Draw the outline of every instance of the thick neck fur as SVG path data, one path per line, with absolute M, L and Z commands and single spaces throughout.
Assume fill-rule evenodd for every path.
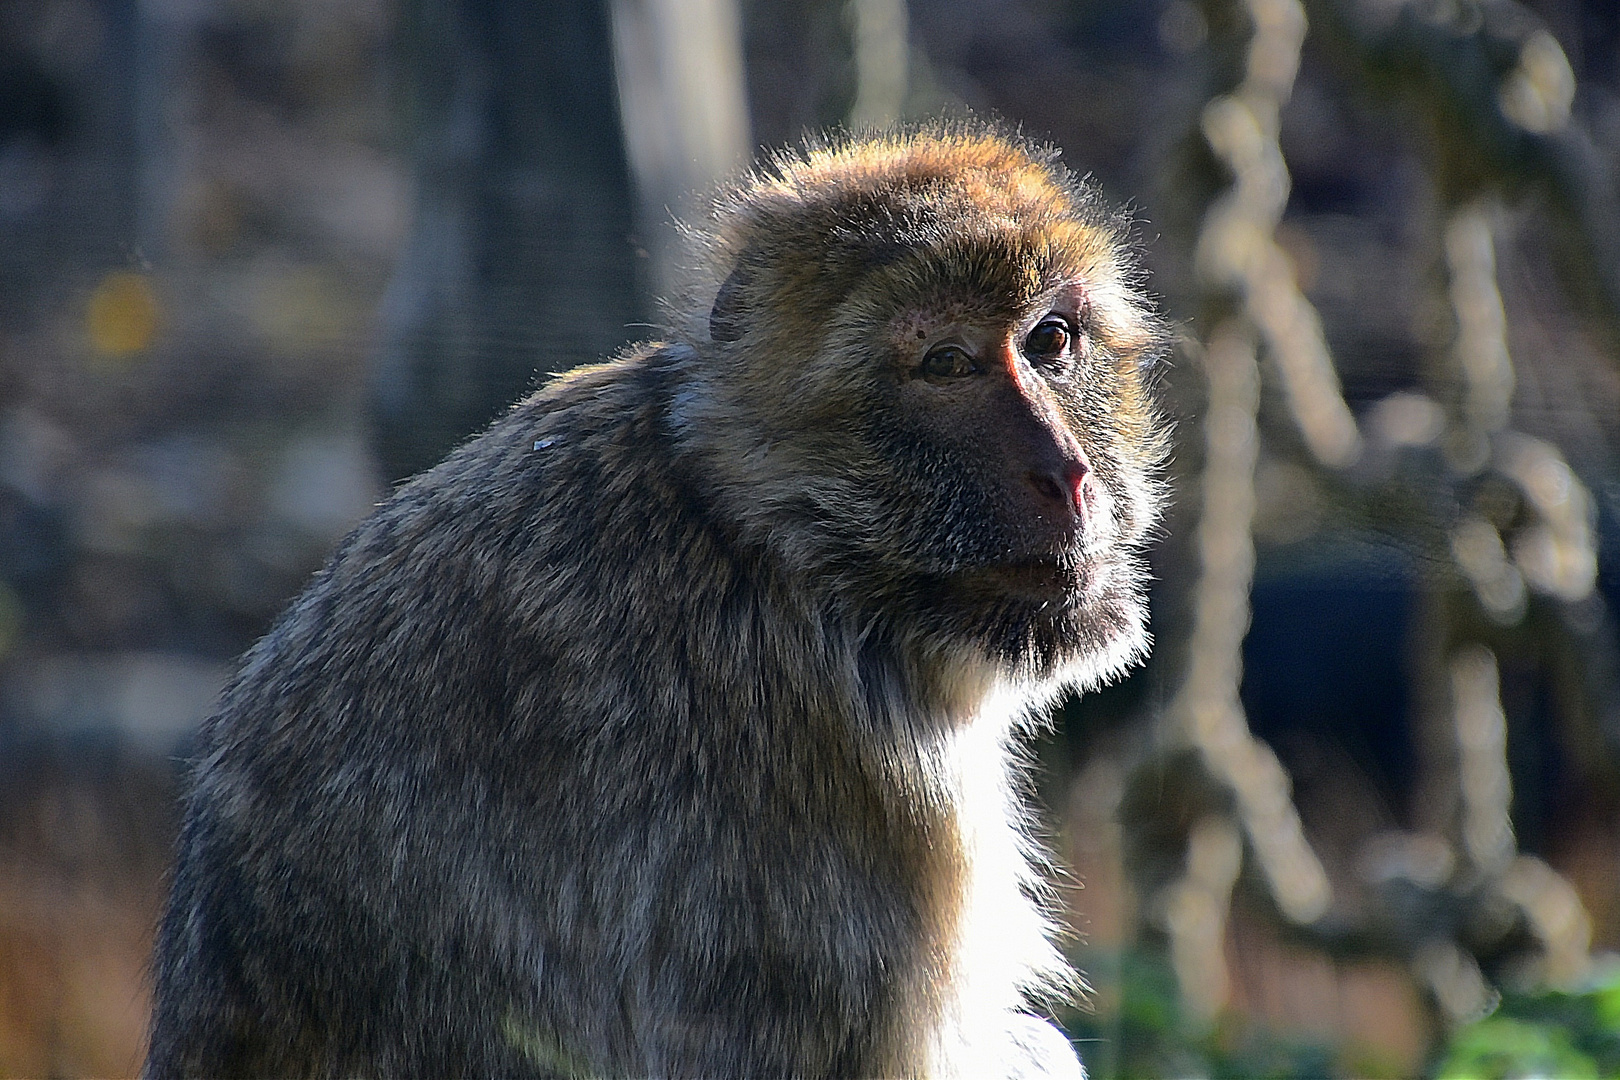
M 1031 903 L 1030 896 L 1050 897 L 1043 873 L 1046 857 L 1029 835 L 1031 823 L 1021 798 L 1026 760 L 1016 741 L 1070 688 L 1091 684 L 1145 645 L 1145 634 L 1128 637 L 1111 657 L 1072 661 L 1041 677 L 1014 670 L 974 642 L 901 621 L 849 594 L 845 580 L 816 572 L 814 545 L 780 529 L 760 503 L 774 494 L 758 491 L 760 456 L 773 452 L 768 444 L 754 447 L 748 474 L 713 468 L 738 452 L 733 440 L 754 434 L 716 423 L 725 412 L 705 399 L 706 387 L 690 368 L 700 360 L 694 347 L 676 346 L 660 357 L 677 387 L 669 399 L 669 434 L 727 526 L 766 563 L 786 564 L 788 576 L 812 588 L 803 597 L 805 616 L 820 625 L 819 635 L 841 643 L 834 651 L 855 660 L 849 683 L 861 728 L 898 736 L 921 749 L 929 786 L 947 809 L 960 850 L 959 911 L 947 962 L 954 975 L 938 1008 L 965 1016 L 994 1014 L 1023 1007 L 1026 995 L 1069 994 L 1076 985 L 1074 972 L 1048 940 L 1054 928 L 1044 904 Z M 991 1075 L 1001 1063 L 991 1056 L 973 1060 L 984 1049 L 941 1043 L 927 1049 L 937 1075 Z M 955 1031 L 972 1025 L 948 1024 L 942 1029 Z

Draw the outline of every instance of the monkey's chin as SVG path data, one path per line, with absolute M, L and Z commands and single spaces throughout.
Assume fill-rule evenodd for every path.
M 1054 637 L 1062 638 L 1068 645 L 1054 650 L 1054 662 L 1046 666 L 1038 666 L 1030 671 L 1054 693 L 1066 690 L 1086 692 L 1116 681 L 1146 658 L 1150 644 L 1145 599 L 1132 587 L 1084 601 L 1073 609 L 1075 618 L 1065 626 L 1054 628 Z
M 980 567 L 954 577 L 945 600 L 957 615 L 968 616 L 962 622 L 993 661 L 1011 677 L 1037 683 L 1050 683 L 1053 689 L 1089 690 L 1114 680 L 1145 657 L 1147 649 L 1146 608 L 1140 583 L 1144 575 L 1132 556 L 1065 562 L 1022 562 Z

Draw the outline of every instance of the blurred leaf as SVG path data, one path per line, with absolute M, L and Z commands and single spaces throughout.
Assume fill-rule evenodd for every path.
M 1439 1080 L 1512 1080 L 1516 1078 L 1557 1077 L 1564 1080 L 1598 1080 L 1597 1065 L 1591 1058 L 1575 1049 L 1566 1033 L 1551 1025 L 1529 1023 L 1498 1014 L 1463 1029 L 1453 1041 L 1437 1075 Z
M 1573 1080 L 1589 1077 L 1620 1077 L 1620 970 L 1604 974 L 1583 990 L 1571 992 L 1551 990 L 1507 995 L 1496 1013 L 1459 1031 L 1449 1043 L 1437 1074 L 1438 1080 L 1507 1080 L 1518 1077 L 1555 1077 Z

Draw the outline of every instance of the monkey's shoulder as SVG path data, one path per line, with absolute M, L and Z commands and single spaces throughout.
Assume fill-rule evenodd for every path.
M 573 372 L 527 398 L 432 469 L 405 483 L 353 532 L 250 657 L 227 699 L 227 712 L 297 712 L 314 728 L 339 715 L 359 722 L 441 710 L 464 718 L 482 701 L 497 711 L 522 679 L 579 702 L 616 688 L 613 674 L 631 665 L 662 664 L 669 675 L 720 607 L 735 609 L 757 576 L 743 566 L 705 505 L 700 488 L 675 458 L 666 421 L 668 389 L 659 348 L 648 345 L 609 363 Z
M 451 585 L 496 599 L 548 591 L 556 571 L 571 564 L 628 569 L 614 561 L 645 553 L 669 532 L 670 521 L 695 528 L 700 514 L 691 497 L 690 486 L 673 463 L 664 422 L 664 393 L 653 347 L 642 347 L 613 362 L 573 371 L 516 404 L 487 430 L 463 444 L 436 466 L 405 483 L 345 540 L 314 589 L 393 606 L 423 590 L 442 590 Z M 513 579 L 513 569 L 540 574 L 538 578 Z

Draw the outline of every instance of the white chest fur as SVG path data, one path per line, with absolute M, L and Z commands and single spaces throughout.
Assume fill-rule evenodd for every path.
M 1030 709 L 1044 706 L 1043 695 L 997 681 L 981 699 L 972 714 L 945 734 L 942 766 L 954 790 L 965 869 L 962 904 L 952 960 L 951 992 L 947 998 L 940 1046 L 936 1047 L 937 1076 L 995 1075 L 1003 1063 L 1008 1015 L 1026 1006 L 1026 992 L 1058 989 L 1073 981 L 1073 973 L 1049 939 L 1053 928 L 1040 898 L 1049 893 L 1044 856 L 1030 836 L 1029 813 L 1019 792 L 1023 752 L 1014 744 L 1018 728 Z

